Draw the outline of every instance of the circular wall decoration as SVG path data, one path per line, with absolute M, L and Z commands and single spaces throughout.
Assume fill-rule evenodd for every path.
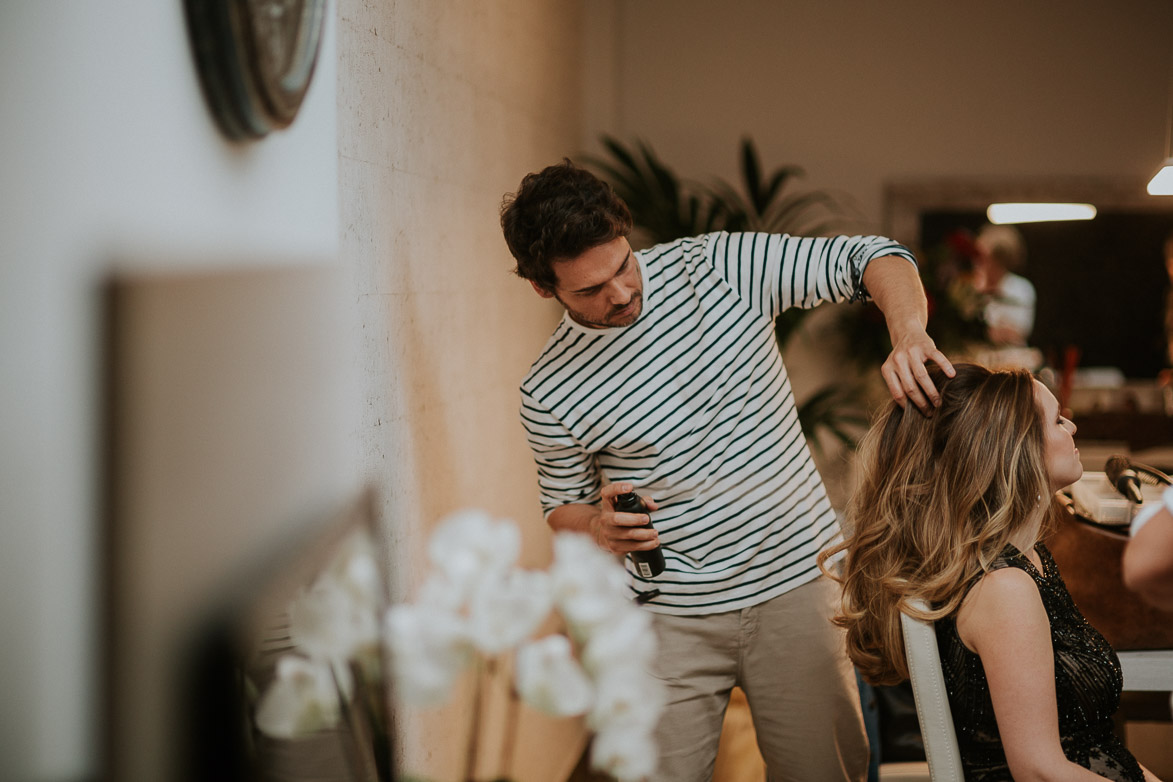
M 189 28 L 203 90 L 218 124 L 226 135 L 234 139 L 260 138 L 272 131 L 287 127 L 295 117 L 312 78 L 321 42 L 327 0 L 185 0 Z

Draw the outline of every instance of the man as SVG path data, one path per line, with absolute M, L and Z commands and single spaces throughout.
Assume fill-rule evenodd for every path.
M 655 615 L 659 676 L 669 688 L 669 702 L 657 734 L 662 756 L 656 780 L 709 780 L 730 689 L 739 684 L 748 696 L 759 744 L 773 779 L 807 782 L 865 777 L 868 755 L 857 691 L 840 632 L 829 623 L 838 591 L 818 573 L 814 556 L 839 535 L 836 519 L 799 427 L 790 386 L 774 337 L 773 320 L 784 308 L 871 296 L 885 315 L 895 349 L 881 370 L 894 398 L 929 412 L 940 399 L 924 368 L 927 359 L 953 371 L 925 331 L 926 305 L 913 257 L 904 247 L 881 237 L 798 239 L 780 235 L 719 233 L 684 239 L 633 254 L 626 237 L 632 228 L 630 213 L 607 184 L 567 161 L 527 176 L 501 209 L 502 228 L 521 275 L 541 297 L 558 299 L 567 312 L 521 385 L 521 416 L 538 467 L 541 500 L 551 528 L 588 532 L 601 548 L 619 555 L 662 546 L 668 567 L 657 578 L 641 579 L 627 559 L 629 585 Z M 645 498 L 655 529 L 645 529 L 649 514 L 614 512 L 613 498 L 632 489 Z
M 1021 270 L 1026 261 L 1026 245 L 1020 232 L 1012 226 L 987 224 L 980 230 L 974 243 L 973 272 L 973 285 L 978 292 L 989 297 L 983 313 L 986 321 L 988 339 L 996 346 L 1025 346 L 1035 323 L 1036 292 L 1032 282 L 1014 272 Z

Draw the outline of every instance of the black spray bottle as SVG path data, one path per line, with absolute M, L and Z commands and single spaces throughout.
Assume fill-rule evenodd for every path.
M 661 546 L 657 547 L 651 550 L 641 551 L 633 551 L 629 553 L 640 576 L 644 578 L 652 578 L 662 573 L 665 568 L 665 560 Z M 613 503 L 616 512 L 631 513 L 647 513 L 646 506 L 640 497 L 633 492 L 629 492 L 615 496 Z M 649 530 L 653 528 L 650 521 L 643 527 Z

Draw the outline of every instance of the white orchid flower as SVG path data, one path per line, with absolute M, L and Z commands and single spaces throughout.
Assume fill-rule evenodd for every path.
M 542 572 L 516 569 L 505 572 L 491 574 L 478 581 L 471 595 L 442 573 L 433 573 L 423 584 L 416 605 L 438 613 L 465 618 L 468 635 L 478 649 L 488 654 L 497 654 L 507 650 L 531 635 L 548 615 L 552 607 L 550 576 Z
M 580 641 L 587 639 L 610 620 L 622 605 L 611 596 L 583 589 L 572 595 L 563 594 L 557 597 L 557 603 L 575 638 Z
M 467 609 L 467 603 L 470 596 L 464 588 L 450 579 L 443 572 L 433 572 L 426 579 L 420 588 L 416 601 L 417 605 L 429 607 L 434 610 L 455 615 L 464 613 Z
M 471 635 L 477 648 L 489 655 L 505 652 L 533 634 L 552 609 L 552 600 L 549 576 L 541 571 L 513 570 L 497 578 L 482 581 L 478 590 L 472 597 L 469 606 L 469 625 Z
M 454 682 L 460 673 L 460 669 L 451 667 L 442 662 L 423 657 L 414 657 L 409 662 L 404 658 L 397 658 L 394 664 L 395 678 L 394 695 L 403 702 L 417 706 L 434 706 L 443 703 L 450 695 Z
M 471 659 L 472 648 L 469 638 L 467 623 L 459 616 L 424 605 L 401 604 L 388 609 L 386 620 L 386 641 L 395 675 L 397 695 L 406 702 L 422 705 L 434 704 L 443 700 L 448 695 L 452 685 Z
M 589 678 L 574 658 L 569 639 L 559 634 L 553 634 L 537 641 L 525 644 L 518 648 L 516 655 L 516 682 L 518 694 L 527 703 L 538 710 L 557 716 L 570 716 L 584 714 L 591 705 L 593 689 Z
M 256 717 L 257 727 L 269 736 L 290 739 L 300 737 L 337 724 L 340 715 L 339 692 L 329 663 L 321 660 L 315 661 L 292 655 L 283 655 L 278 661 L 274 680 L 259 701 Z
M 619 782 L 636 782 L 647 778 L 655 771 L 658 761 L 658 751 L 650 732 L 616 729 L 599 731 L 592 741 L 591 758 L 592 767 L 613 776 Z
M 478 649 L 490 655 L 505 652 L 533 634 L 550 612 L 553 602 L 548 573 L 518 569 L 481 582 L 478 590 L 470 599 L 468 612 L 470 633 Z
M 376 645 L 379 640 L 378 615 L 373 604 L 355 600 L 352 593 L 339 581 L 334 573 L 328 571 L 307 590 L 302 590 L 289 606 L 291 640 L 299 649 L 312 658 L 343 661 Z
M 373 615 L 380 610 L 384 602 L 384 586 L 381 578 L 377 552 L 369 533 L 364 530 L 358 530 L 347 537 L 342 543 L 339 551 L 329 571 L 337 582 L 352 598 L 357 604 L 369 608 Z
M 609 555 L 599 549 L 587 536 L 576 533 L 559 533 L 554 540 L 555 560 L 551 571 L 555 602 L 577 639 L 585 639 L 629 606 L 622 567 Z
M 621 728 L 631 730 L 651 730 L 658 721 L 665 699 L 663 684 L 638 666 L 624 666 L 605 670 L 595 676 L 595 698 L 593 706 L 587 717 L 587 724 L 593 729 L 600 731 Z
M 582 577 L 614 585 L 612 591 L 623 592 L 625 580 L 623 568 L 615 556 L 601 550 L 587 534 L 574 532 L 559 532 L 554 537 L 554 572 L 568 571 L 572 573 L 577 573 Z
M 481 580 L 494 574 L 506 571 L 515 565 L 520 554 L 521 540 L 519 531 L 512 522 L 494 520 L 485 512 L 470 510 L 455 513 L 447 517 L 436 527 L 429 541 L 429 557 L 433 564 L 467 595 L 472 595 Z
M 644 668 L 654 656 L 656 643 L 651 616 L 645 611 L 629 603 L 608 622 L 599 623 L 586 641 L 582 655 L 584 667 L 593 674 L 600 675 L 607 670 L 624 666 L 633 666 L 638 669 Z

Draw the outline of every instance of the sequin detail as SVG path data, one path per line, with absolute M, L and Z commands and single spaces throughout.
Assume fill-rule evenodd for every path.
M 1047 548 L 1041 543 L 1036 546 L 1042 565 L 1042 573 L 1021 553 L 1009 545 L 991 568 L 1016 567 L 1028 573 L 1037 585 L 1050 622 L 1055 664 L 1056 690 L 1062 750 L 1069 760 L 1116 782 L 1143 782 L 1144 776 L 1136 760 L 1114 734 L 1112 718 L 1119 705 L 1123 679 L 1118 656 L 1100 633 L 1088 623 L 1075 605 Z M 988 686 L 979 655 L 966 648 L 957 633 L 955 616 L 935 622 L 942 664 L 966 779 L 972 782 L 995 782 L 1012 781 L 997 727 Z

